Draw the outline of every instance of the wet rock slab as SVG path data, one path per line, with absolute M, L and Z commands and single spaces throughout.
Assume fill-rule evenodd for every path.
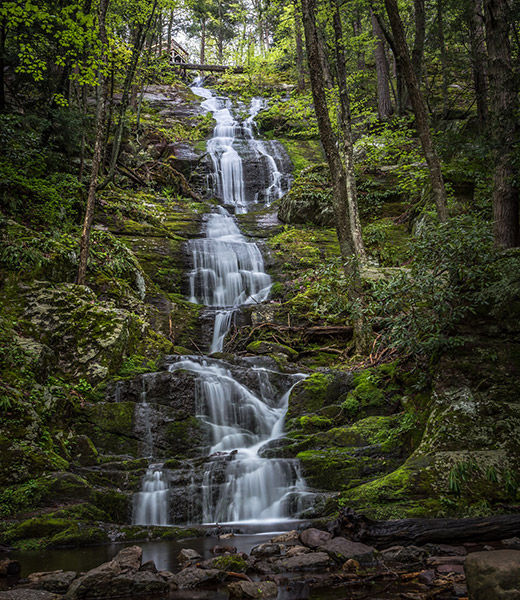
M 520 600 L 520 550 L 498 550 L 497 551 L 477 552 L 469 555 L 465 562 L 464 567 L 469 595 L 472 600 Z

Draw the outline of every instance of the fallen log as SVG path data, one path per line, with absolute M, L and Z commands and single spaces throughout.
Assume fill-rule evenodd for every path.
M 385 548 L 394 545 L 423 545 L 427 543 L 438 543 L 454 545 L 466 542 L 480 542 L 498 540 L 509 538 L 520 535 L 520 514 L 501 515 L 476 518 L 457 519 L 453 518 L 422 518 L 416 518 L 382 521 L 372 520 L 349 509 L 341 509 L 337 520 L 330 525 L 334 534 L 343 536 L 355 541 L 359 541 L 380 548 Z

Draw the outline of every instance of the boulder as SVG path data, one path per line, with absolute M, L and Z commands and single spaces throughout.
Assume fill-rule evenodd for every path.
M 312 552 L 310 553 L 297 555 L 287 558 L 282 558 L 277 561 L 275 567 L 276 571 L 281 572 L 285 572 L 305 570 L 322 570 L 334 566 L 334 562 L 326 552 Z
M 373 547 L 357 542 L 350 541 L 343 537 L 337 537 L 327 541 L 319 547 L 320 551 L 325 552 L 332 558 L 338 562 L 342 563 L 347 560 L 352 558 L 361 561 L 366 561 L 373 558 L 376 551 Z
M 141 572 L 142 550 L 138 545 L 122 549 L 112 560 L 93 569 L 74 580 L 69 588 L 65 598 L 69 600 L 122 597 L 127 596 L 136 596 L 140 594 L 167 594 L 172 588 L 172 583 L 160 575 L 147 571 Z
M 278 594 L 278 586 L 272 581 L 251 582 L 245 581 L 241 581 L 237 582 L 233 582 L 227 586 L 229 593 L 231 599 L 247 599 L 276 598 Z
M 309 528 L 300 533 L 299 538 L 300 541 L 303 545 L 313 549 L 315 549 L 321 546 L 331 539 L 332 535 L 328 532 L 324 531 L 314 528 Z
M 63 596 L 50 592 L 42 590 L 24 589 L 15 588 L 11 590 L 0 592 L 0 600 L 63 600 Z
M 215 569 L 202 569 L 195 567 L 189 567 L 184 569 L 175 575 L 174 575 L 173 580 L 179 589 L 190 589 L 217 582 L 223 579 L 226 575 L 222 571 Z
M 286 557 L 299 556 L 297 555 L 305 554 L 310 552 L 312 551 L 308 548 L 304 546 L 298 545 L 294 545 L 287 550 L 285 554 Z
M 298 544 L 299 540 L 299 533 L 295 530 L 291 530 L 291 531 L 281 534 L 271 539 L 271 543 L 286 544 Z
M 250 553 L 252 557 L 260 557 L 264 558 L 282 554 L 281 553 L 281 548 L 279 544 L 271 543 L 265 543 L 259 545 L 252 548 Z
M 190 548 L 182 548 L 177 557 L 178 561 L 182 566 L 191 565 L 193 561 L 198 560 L 203 558 L 198 552 Z
M 496 551 L 470 553 L 464 564 L 468 593 L 471 600 L 520 600 L 520 550 L 498 550 Z
M 8 559 L 10 558 L 4 558 L 0 560 L 0 577 L 9 577 L 19 575 L 21 571 L 21 566 L 19 561 Z
M 23 585 L 28 588 L 37 589 L 63 594 L 67 591 L 73 580 L 77 577 L 77 572 L 71 571 L 55 570 L 57 571 L 45 572 L 39 572 L 33 573 L 28 576 L 28 583 Z
M 139 570 L 141 572 L 147 572 L 154 573 L 154 574 L 158 572 L 157 568 L 154 562 L 155 561 L 150 560 L 143 564 L 142 565 Z

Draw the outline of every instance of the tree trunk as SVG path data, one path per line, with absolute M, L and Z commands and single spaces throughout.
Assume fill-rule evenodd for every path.
M 354 36 L 361 36 L 363 32 L 362 29 L 362 24 L 361 17 L 359 9 L 356 12 L 353 23 L 353 28 Z M 364 52 L 361 50 L 362 46 L 361 43 L 358 47 L 360 48 L 357 53 L 357 69 L 360 71 L 364 71 L 366 68 Z
M 200 55 L 200 62 L 201 64 L 205 64 L 205 56 L 206 34 L 206 19 L 205 17 L 201 19 L 201 32 Z
M 412 65 L 401 19 L 398 11 L 397 0 L 384 0 L 393 34 L 393 38 L 399 66 L 405 79 L 415 117 L 417 130 L 428 167 L 432 190 L 439 220 L 445 222 L 448 216 L 446 195 L 439 158 L 434 147 L 429 127 L 428 117 L 425 104 L 419 87 L 419 83 Z
M 305 88 L 304 56 L 302 34 L 302 27 L 300 10 L 297 2 L 295 2 L 294 9 L 295 42 L 296 46 L 296 61 L 298 81 L 298 90 L 302 92 Z
M 371 19 L 373 35 L 376 40 L 375 55 L 375 60 L 377 83 L 377 97 L 379 118 L 384 120 L 391 116 L 392 112 L 391 97 L 390 99 L 389 71 L 387 59 L 385 51 L 385 40 L 383 32 L 373 11 L 371 9 Z
M 5 92 L 5 51 L 6 29 L 5 21 L 3 19 L 0 25 L 0 113 L 5 111 L 6 107 Z
M 302 0 L 303 18 L 309 69 L 310 79 L 315 111 L 322 144 L 324 149 L 332 179 L 334 212 L 336 223 L 336 228 L 345 274 L 352 281 L 349 290 L 349 298 L 354 302 L 358 303 L 361 299 L 361 281 L 359 271 L 359 263 L 349 213 L 349 204 L 347 182 L 347 175 L 338 149 L 329 116 L 325 90 L 324 74 L 322 68 L 323 59 L 320 55 L 320 45 L 316 26 L 315 17 L 317 11 L 316 0 Z M 364 350 L 365 331 L 363 318 L 355 318 L 354 323 L 356 350 L 360 351 Z
M 512 63 L 509 35 L 513 16 L 507 0 L 484 0 L 484 16 L 486 32 L 486 41 L 489 59 L 489 77 L 491 132 L 494 156 L 493 203 L 495 242 L 499 247 L 510 248 L 520 245 L 520 239 L 518 190 L 515 180 L 517 173 L 515 162 L 515 146 L 518 140 L 518 128 L 516 117 L 518 106 L 515 73 Z
M 425 4 L 424 0 L 414 0 L 414 13 L 415 31 L 414 42 L 412 52 L 412 63 L 418 83 L 421 81 L 422 73 L 422 63 L 424 51 L 424 47 L 426 26 Z
M 333 25 L 335 41 L 335 50 L 337 75 L 340 98 L 340 122 L 344 145 L 345 167 L 349 221 L 356 255 L 361 262 L 366 262 L 366 254 L 363 242 L 357 200 L 357 191 L 354 168 L 353 144 L 351 124 L 350 101 L 347 84 L 347 74 L 344 49 L 342 23 L 338 5 L 334 3 L 331 7 L 333 15 Z
M 155 12 L 157 0 L 154 0 L 149 17 L 145 25 L 141 25 L 137 28 L 135 36 L 135 41 L 132 53 L 132 57 L 126 73 L 122 96 L 119 108 L 119 117 L 114 137 L 108 174 L 105 180 L 100 187 L 102 190 L 114 177 L 122 139 L 126 110 L 129 104 L 130 91 L 144 43 L 151 26 Z
M 334 82 L 327 53 L 327 45 L 323 34 L 321 30 L 317 29 L 317 36 L 318 44 L 317 48 L 318 56 L 323 74 L 324 83 L 328 89 L 332 89 L 334 86 Z M 308 51 L 308 45 L 307 47 L 307 53 Z
M 449 106 L 448 97 L 448 88 L 446 50 L 444 35 L 443 10 L 444 10 L 443 4 L 443 0 L 437 0 L 437 14 L 438 36 L 441 64 L 442 84 L 443 114 L 444 118 L 448 113 Z
M 100 85 L 99 101 L 97 107 L 96 126 L 94 150 L 88 193 L 86 210 L 80 246 L 80 256 L 76 283 L 80 285 L 85 285 L 89 251 L 90 236 L 94 215 L 98 175 L 101 162 L 102 152 L 102 148 L 104 140 L 104 129 L 108 84 L 106 74 L 100 73 L 101 80 Z M 106 53 L 108 46 L 108 42 L 105 24 L 105 19 L 108 7 L 109 0 L 100 0 L 99 13 L 99 38 L 103 47 L 103 56 L 102 63 L 107 64 L 107 57 Z
M 468 27 L 470 48 L 470 52 L 477 109 L 477 115 L 480 132 L 484 134 L 488 119 L 488 102 L 487 97 L 488 93 L 487 76 L 485 36 L 481 0 L 469 0 L 469 4 L 466 16 Z
M 171 61 L 172 59 L 171 55 L 172 51 L 172 33 L 173 23 L 174 13 L 173 8 L 170 12 L 168 21 L 167 36 L 167 46 L 168 60 Z
M 377 521 L 369 519 L 363 515 L 355 513 L 348 509 L 341 509 L 338 518 L 331 526 L 335 534 L 344 536 L 352 540 L 372 545 L 379 549 L 383 549 L 393 545 L 423 545 L 427 543 L 456 545 L 468 542 L 476 542 L 493 541 L 509 538 L 518 534 L 520 527 L 520 515 L 516 514 L 462 519 L 411 518 L 386 521 Z

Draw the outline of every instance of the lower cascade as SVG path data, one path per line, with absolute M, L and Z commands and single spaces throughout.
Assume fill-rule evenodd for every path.
M 259 359 L 241 359 L 247 363 L 238 378 L 235 366 L 218 359 L 201 356 L 171 357 L 166 369 L 172 374 L 189 373 L 195 378 L 195 401 L 197 416 L 206 437 L 208 458 L 204 464 L 195 468 L 188 488 L 193 517 L 184 517 L 185 521 L 210 523 L 278 520 L 295 516 L 305 508 L 307 494 L 297 461 L 293 459 L 268 458 L 263 455 L 283 434 L 290 390 L 304 375 L 282 375 Z M 204 304 L 214 312 L 214 325 L 210 353 L 222 351 L 225 337 L 231 326 L 234 313 L 244 305 L 264 302 L 269 298 L 271 279 L 265 271 L 263 257 L 257 245 L 247 241 L 240 231 L 232 213 L 246 213 L 251 205 L 261 202 L 268 205 L 283 194 L 288 179 L 280 171 L 283 162 L 279 150 L 254 138 L 254 117 L 264 106 L 263 100 L 253 99 L 246 120 L 239 124 L 232 115 L 229 100 L 217 96 L 197 84 L 191 89 L 204 99 L 201 106 L 213 115 L 217 124 L 207 147 L 214 169 L 212 180 L 213 192 L 224 203 L 206 221 L 203 238 L 190 241 L 189 248 L 193 267 L 189 274 L 190 301 Z M 172 506 L 176 501 L 175 484 L 162 464 L 150 464 L 144 477 L 141 491 L 134 495 L 133 523 L 147 525 L 171 525 Z M 241 147 L 249 146 L 248 155 L 264 164 L 265 178 L 253 195 L 244 183 Z M 139 432 L 144 448 L 153 455 L 155 446 L 143 379 L 143 390 L 139 421 L 148 425 L 149 432 Z

